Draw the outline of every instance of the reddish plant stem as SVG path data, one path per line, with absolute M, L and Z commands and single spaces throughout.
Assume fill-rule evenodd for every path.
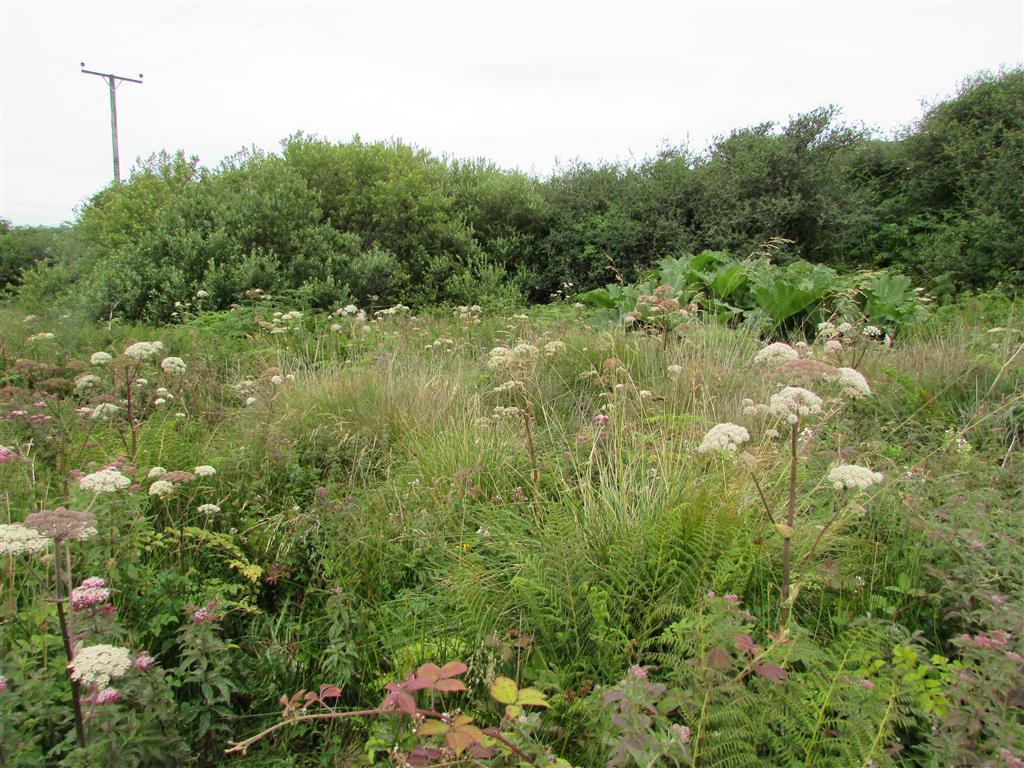
M 799 420 L 792 425 L 790 444 L 790 466 L 786 524 L 789 529 L 783 541 L 783 570 L 781 594 L 780 631 L 786 627 L 790 613 L 791 546 L 792 531 L 795 519 L 797 468 L 797 448 Z
M 73 659 L 73 655 L 67 621 L 64 606 L 64 591 L 63 577 L 61 573 L 61 563 L 60 542 L 55 539 L 54 543 L 55 555 L 54 559 L 56 592 L 56 601 L 59 623 L 65 652 L 69 666 Z M 79 684 L 73 679 L 70 667 L 65 670 L 71 687 L 72 701 L 74 712 L 76 736 L 79 747 L 84 748 L 86 744 L 84 725 L 80 696 Z

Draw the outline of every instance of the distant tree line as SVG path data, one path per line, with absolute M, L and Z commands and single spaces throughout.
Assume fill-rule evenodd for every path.
M 934 105 L 901 137 L 880 140 L 864 129 L 840 123 L 835 108 L 817 109 L 780 126 L 768 123 L 733 131 L 699 154 L 680 146 L 633 165 L 573 163 L 544 180 L 500 168 L 485 160 L 447 160 L 398 141 L 336 143 L 301 133 L 284 140 L 280 154 L 246 149 L 209 170 L 181 153 L 154 155 L 134 169 L 128 182 L 99 191 L 81 210 L 73 224 L 59 228 L 0 227 L 0 288 L 50 300 L 59 295 L 89 315 L 166 320 L 177 302 L 206 290 L 210 306 L 225 307 L 252 288 L 285 295 L 308 306 L 330 307 L 344 301 L 424 305 L 522 299 L 541 302 L 570 282 L 576 292 L 640 276 L 660 258 L 713 249 L 742 257 L 773 237 L 793 241 L 777 258 L 800 258 L 842 269 L 895 267 L 944 297 L 966 290 L 1024 286 L 1024 69 L 978 75 L 963 84 L 956 98 Z

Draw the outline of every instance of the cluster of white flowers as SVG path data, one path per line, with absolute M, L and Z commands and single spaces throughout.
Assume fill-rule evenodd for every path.
M 860 465 L 844 464 L 833 467 L 827 474 L 827 479 L 836 490 L 853 489 L 866 489 L 884 480 L 883 475 Z
M 830 379 L 837 382 L 841 386 L 843 393 L 856 399 L 870 396 L 872 392 L 869 384 L 864 376 L 853 368 L 842 367 L 837 369 Z
M 378 319 L 382 319 L 395 316 L 400 316 L 408 313 L 410 308 L 400 303 L 391 307 L 379 310 L 374 313 L 374 317 Z
M 511 418 L 516 417 L 523 413 L 522 409 L 516 406 L 496 406 L 493 410 L 495 418 Z
M 96 405 L 91 412 L 90 418 L 97 420 L 108 420 L 118 414 L 120 410 L 118 406 L 112 403 L 101 403 Z
M 281 321 L 286 323 L 295 320 L 301 319 L 303 315 L 302 311 L 294 310 L 283 313 L 275 313 L 274 317 L 278 317 Z
M 818 395 L 804 388 L 790 386 L 769 397 L 768 413 L 790 424 L 795 424 L 801 416 L 813 415 L 821 412 L 823 401 Z
M 799 352 L 791 346 L 781 342 L 775 342 L 762 349 L 754 356 L 753 360 L 754 364 L 761 365 L 777 365 L 789 361 L 799 359 Z
M 838 339 L 828 339 L 824 345 L 824 351 L 831 353 L 840 353 L 843 349 L 842 341 Z
M 193 471 L 196 476 L 201 477 L 206 477 L 215 475 L 217 471 L 213 466 L 207 465 L 200 465 L 195 467 Z
M 567 351 L 567 346 L 564 342 L 557 340 L 546 343 L 544 346 L 544 354 L 549 357 Z
M 495 394 L 502 394 L 521 390 L 525 387 L 521 382 L 515 379 L 511 379 L 495 387 L 491 391 Z
M 181 357 L 166 357 L 161 362 L 161 367 L 163 371 L 169 374 L 182 375 L 186 372 L 187 366 Z
M 48 332 L 42 332 L 34 335 L 28 338 L 29 343 L 30 342 L 52 340 L 55 336 L 55 334 Z
M 68 667 L 71 672 L 71 678 L 87 687 L 103 688 L 114 678 L 122 676 L 132 665 L 131 653 L 127 648 L 105 644 L 99 644 L 80 648 L 75 652 L 74 657 Z
M 478 305 L 473 305 L 469 306 L 460 306 L 455 309 L 454 315 L 460 322 L 470 324 L 479 324 L 481 321 L 482 308 Z
M 207 504 L 203 504 L 198 507 L 198 511 L 203 514 L 210 515 L 216 514 L 220 512 L 220 508 L 217 504 L 208 503 Z
M 104 469 L 81 477 L 79 487 L 83 490 L 90 491 L 94 493 L 111 493 L 128 488 L 131 484 L 131 480 L 119 471 L 111 469 Z
M 429 350 L 438 349 L 442 351 L 450 351 L 454 348 L 455 344 L 454 340 L 448 337 L 439 337 L 433 342 L 425 345 L 425 349 Z
M 334 311 L 334 315 L 337 316 L 350 318 L 361 323 L 366 321 L 366 312 L 351 304 L 349 304 Z M 339 329 L 344 326 L 338 326 Z M 332 326 L 332 330 L 334 330 L 334 326 Z
M 144 378 L 137 378 L 134 382 L 134 386 L 140 389 L 148 385 L 148 380 Z
M 150 487 L 148 491 L 149 495 L 162 499 L 170 497 L 175 491 L 175 487 L 172 482 L 164 480 L 156 480 Z
M 723 451 L 728 452 L 735 452 L 738 447 L 750 439 L 749 432 L 743 427 L 730 423 L 721 423 L 711 428 L 704 437 L 698 449 L 699 453 L 707 453 Z
M 883 338 L 885 334 L 880 328 L 872 325 L 865 325 L 861 330 L 862 335 L 868 338 L 877 339 Z
M 675 380 L 683 371 L 683 366 L 676 364 L 667 366 L 667 377 L 671 380 Z
M 77 394 L 84 394 L 93 388 L 98 386 L 102 383 L 100 377 L 92 374 L 81 374 L 75 381 L 75 389 Z
M 522 367 L 536 360 L 540 353 L 537 347 L 525 343 L 521 343 L 512 348 L 502 347 L 494 347 L 489 354 L 488 367 L 494 369 Z
M 147 475 L 147 479 L 153 479 L 158 478 L 162 476 L 168 472 L 164 467 L 160 466 L 153 466 L 149 471 Z
M 34 529 L 21 524 L 0 524 L 0 555 L 15 555 L 40 551 L 46 548 L 51 541 Z
M 90 364 L 99 366 L 109 364 L 113 358 L 110 354 L 104 351 L 96 351 L 90 357 Z
M 154 356 L 163 349 L 163 343 L 159 341 L 154 341 L 150 342 L 144 341 L 129 345 L 124 351 L 125 355 L 138 360 L 148 360 Z

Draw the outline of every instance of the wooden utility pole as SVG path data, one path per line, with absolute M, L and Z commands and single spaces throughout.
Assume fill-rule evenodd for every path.
M 143 75 L 139 74 L 138 79 L 111 74 L 85 70 L 85 63 L 81 62 L 81 72 L 86 74 L 100 76 L 106 80 L 109 90 L 113 160 L 114 183 L 120 183 L 120 171 L 116 105 L 116 89 L 119 82 L 131 82 L 141 84 Z

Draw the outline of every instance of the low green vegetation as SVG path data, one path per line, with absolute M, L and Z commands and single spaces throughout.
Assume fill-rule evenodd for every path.
M 415 313 L 391 300 L 311 311 L 243 282 L 232 309 L 212 310 L 213 292 L 189 282 L 166 285 L 175 323 L 158 326 L 27 314 L 12 305 L 0 312 L 0 765 L 9 766 L 245 765 L 250 766 L 1019 766 L 1024 758 L 1024 472 L 1024 331 L 1020 304 L 990 293 L 926 311 L 917 291 L 887 273 L 838 275 L 802 261 L 779 267 L 713 253 L 664 261 L 651 282 L 593 292 L 588 309 L 567 286 L 561 300 L 523 312 L 475 306 Z

